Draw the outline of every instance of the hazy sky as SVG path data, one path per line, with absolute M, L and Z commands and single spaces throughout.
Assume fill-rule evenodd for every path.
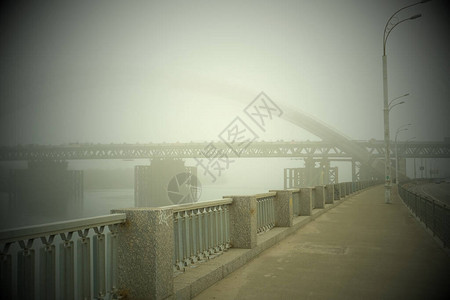
M 57 144 L 73 142 L 102 143 L 134 143 L 218 140 L 218 135 L 262 90 L 276 103 L 282 103 L 297 107 L 313 115 L 354 139 L 382 139 L 382 34 L 387 18 L 398 9 L 415 1 L 318 0 L 311 1 L 37 1 L 9 6 L 1 3 L 1 98 L 0 123 L 1 145 L 31 144 Z M 399 25 L 390 35 L 387 49 L 389 93 L 391 99 L 406 93 L 412 94 L 391 111 L 391 132 L 401 125 L 412 122 L 410 130 L 402 133 L 401 139 L 440 140 L 450 135 L 450 48 L 449 37 L 450 19 L 447 1 L 435 0 L 402 12 L 401 19 L 421 12 L 424 17 Z M 283 120 L 275 120 L 262 140 L 306 140 L 315 138 Z

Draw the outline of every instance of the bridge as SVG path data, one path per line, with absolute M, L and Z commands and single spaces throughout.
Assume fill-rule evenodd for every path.
M 268 97 L 261 93 L 254 101 L 256 107 L 259 101 L 265 105 L 257 107 L 257 114 L 251 110 L 253 103 L 245 109 L 249 116 L 258 116 L 256 125 L 266 124 L 273 111 L 279 112 L 279 117 L 319 137 L 323 141 L 280 141 L 270 142 L 258 141 L 254 137 L 241 141 L 234 131 L 230 133 L 232 140 L 221 136 L 221 141 L 181 143 L 115 144 L 85 144 L 5 146 L 0 147 L 0 161 L 29 161 L 29 170 L 14 171 L 2 182 L 9 182 L 9 186 L 2 184 L 2 188 L 7 191 L 14 202 L 21 206 L 20 201 L 30 206 L 39 201 L 55 197 L 53 206 L 61 206 L 61 210 L 65 209 L 58 199 L 64 198 L 81 205 L 83 194 L 83 171 L 65 171 L 68 161 L 96 159 L 104 160 L 111 159 L 131 160 L 138 159 L 152 159 L 151 166 L 135 166 L 135 203 L 139 206 L 160 206 L 164 203 L 170 203 L 167 193 L 168 183 L 179 173 L 187 172 L 195 175 L 198 167 L 214 181 L 221 171 L 228 168 L 230 159 L 241 158 L 292 158 L 305 160 L 305 168 L 296 167 L 284 169 L 284 188 L 292 188 L 339 182 L 338 168 L 329 166 L 331 161 L 351 162 L 352 181 L 385 178 L 385 147 L 384 142 L 375 140 L 363 141 L 352 140 L 323 122 L 310 116 L 296 108 L 275 105 Z M 391 147 L 391 157 L 395 157 L 394 152 L 397 147 L 399 158 L 399 178 L 406 176 L 406 158 L 450 158 L 450 140 L 441 141 L 429 142 L 424 141 L 408 142 L 399 142 L 396 147 Z M 182 160 L 190 158 L 197 160 L 197 166 L 185 166 Z M 50 187 L 50 183 L 44 182 L 44 178 L 51 178 L 47 181 L 58 186 L 59 195 Z M 261 107 L 268 109 L 266 114 L 261 114 Z M 32 203 L 25 199 L 34 194 Z M 263 118 L 267 118 L 266 123 L 259 123 Z M 209 165 L 202 164 L 205 157 Z M 43 186 L 47 186 L 46 191 L 41 191 Z M 215 161 L 211 163 L 213 157 Z
M 238 155 L 225 143 L 217 142 L 185 143 L 159 143 L 137 144 L 81 144 L 75 143 L 64 145 L 42 145 L 4 146 L 0 147 L 0 161 L 14 161 L 53 160 L 57 161 L 103 159 L 119 159 L 123 160 L 134 159 L 175 158 L 198 158 L 204 156 L 207 147 L 213 146 L 229 157 L 255 158 L 270 157 L 312 158 L 328 158 L 332 160 L 353 160 L 353 155 L 347 151 L 338 143 L 326 141 L 283 141 L 269 142 L 257 141 L 253 142 Z M 450 141 L 430 141 L 398 142 L 399 155 L 404 158 L 450 158 Z M 368 141 L 352 141 L 367 151 L 373 158 L 380 159 L 384 158 L 385 150 L 384 141 L 372 140 Z M 391 149 L 393 156 L 396 149 Z

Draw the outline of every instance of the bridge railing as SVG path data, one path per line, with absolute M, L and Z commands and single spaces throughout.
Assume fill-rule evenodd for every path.
M 430 199 L 429 198 L 413 192 L 409 190 L 402 185 L 399 185 L 399 194 L 403 201 L 421 222 L 428 228 L 440 239 L 445 247 L 449 247 L 450 243 L 450 209 L 446 204 L 436 200 Z
M 0 241 L 1 251 L 0 258 L 1 288 L 2 298 L 7 299 L 71 299 L 75 298 L 86 299 L 96 298 L 103 299 L 115 296 L 117 290 L 116 271 L 117 265 L 116 260 L 117 226 L 125 221 L 125 214 L 112 214 L 103 216 L 11 229 L 0 231 Z M 78 233 L 78 238 L 73 234 Z
M 255 195 L 257 203 L 257 233 L 262 233 L 267 231 L 271 229 L 275 226 L 275 210 L 274 203 L 276 195 L 276 192 L 267 193 Z
M 233 202 L 231 198 L 226 198 L 222 200 L 203 202 L 187 205 L 173 206 L 174 238 L 174 258 L 173 263 L 176 270 L 183 270 L 187 266 L 214 256 L 221 253 L 230 247 L 229 205 Z
M 146 298 L 149 294 L 156 299 L 164 299 L 173 296 L 174 288 L 174 277 L 179 276 L 178 270 L 189 272 L 187 267 L 220 254 L 229 248 L 253 249 L 266 239 L 260 235 L 274 227 L 293 227 L 295 218 L 309 216 L 314 214 L 313 204 L 319 211 L 336 200 L 336 185 L 330 185 L 292 190 L 273 190 L 263 194 L 239 196 L 228 196 L 220 200 L 154 208 L 140 207 L 112 210 L 114 214 L 95 218 L 78 220 L 5 232 L 0 232 L 1 244 L 1 276 L 2 292 L 28 299 L 61 299 L 73 297 L 78 298 L 95 298 L 127 297 L 134 299 Z M 363 183 L 354 187 L 347 183 L 339 183 L 339 199 L 374 183 Z M 37 264 L 34 260 L 34 252 L 31 248 L 34 240 L 41 241 L 41 259 Z M 16 262 L 12 261 L 11 249 L 13 244 L 18 247 Z M 78 233 L 79 237 L 75 246 L 73 233 Z M 104 239 L 104 231 L 108 227 L 110 231 Z M 112 262 L 108 268 L 105 259 Z M 60 237 L 59 247 L 54 246 Z M 37 272 L 36 266 L 44 270 Z M 41 297 L 33 297 L 37 293 Z

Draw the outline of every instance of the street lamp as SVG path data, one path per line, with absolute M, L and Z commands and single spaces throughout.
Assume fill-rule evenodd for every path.
M 403 95 L 395 98 L 391 100 L 388 104 L 388 109 L 389 111 L 394 107 L 401 104 L 405 103 L 405 101 L 402 101 L 395 104 L 393 104 L 395 101 L 407 96 L 409 96 L 409 93 L 407 93 Z
M 406 6 L 396 11 L 388 20 L 385 26 L 383 36 L 383 53 L 382 58 L 383 80 L 383 92 L 384 129 L 385 153 L 385 203 L 391 203 L 391 173 L 390 150 L 390 144 L 389 121 L 389 110 L 388 95 L 387 72 L 387 67 L 386 46 L 388 38 L 393 29 L 400 24 L 406 21 L 415 19 L 421 17 L 421 14 L 417 14 L 405 19 L 398 21 L 394 17 L 401 11 L 405 9 L 416 5 L 425 3 L 431 0 L 424 0 L 419 2 Z
M 399 127 L 396 132 L 395 139 L 395 147 L 396 163 L 395 184 L 398 184 L 398 144 L 397 140 L 399 132 L 408 130 L 408 128 L 403 128 L 412 124 L 406 124 Z

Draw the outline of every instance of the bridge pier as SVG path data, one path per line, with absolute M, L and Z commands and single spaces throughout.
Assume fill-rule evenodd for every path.
M 330 167 L 330 160 L 326 159 L 320 160 L 320 167 L 316 167 L 316 161 L 311 157 L 305 159 L 305 168 L 284 168 L 284 189 L 296 189 L 302 187 L 309 187 L 321 185 L 334 184 L 338 183 L 338 167 Z
M 79 170 L 67 170 L 68 163 L 64 161 L 29 161 L 27 169 L 20 169 L 10 170 L 9 185 L 9 206 L 13 215 L 20 214 L 19 219 L 28 215 L 38 215 L 45 218 L 56 219 L 63 219 L 69 217 L 78 217 L 82 214 L 83 200 L 83 171 Z
M 158 207 L 170 205 L 196 202 L 200 194 L 199 183 L 196 176 L 197 172 L 197 167 L 186 167 L 184 161 L 180 159 L 153 159 L 149 166 L 135 166 L 135 207 Z

